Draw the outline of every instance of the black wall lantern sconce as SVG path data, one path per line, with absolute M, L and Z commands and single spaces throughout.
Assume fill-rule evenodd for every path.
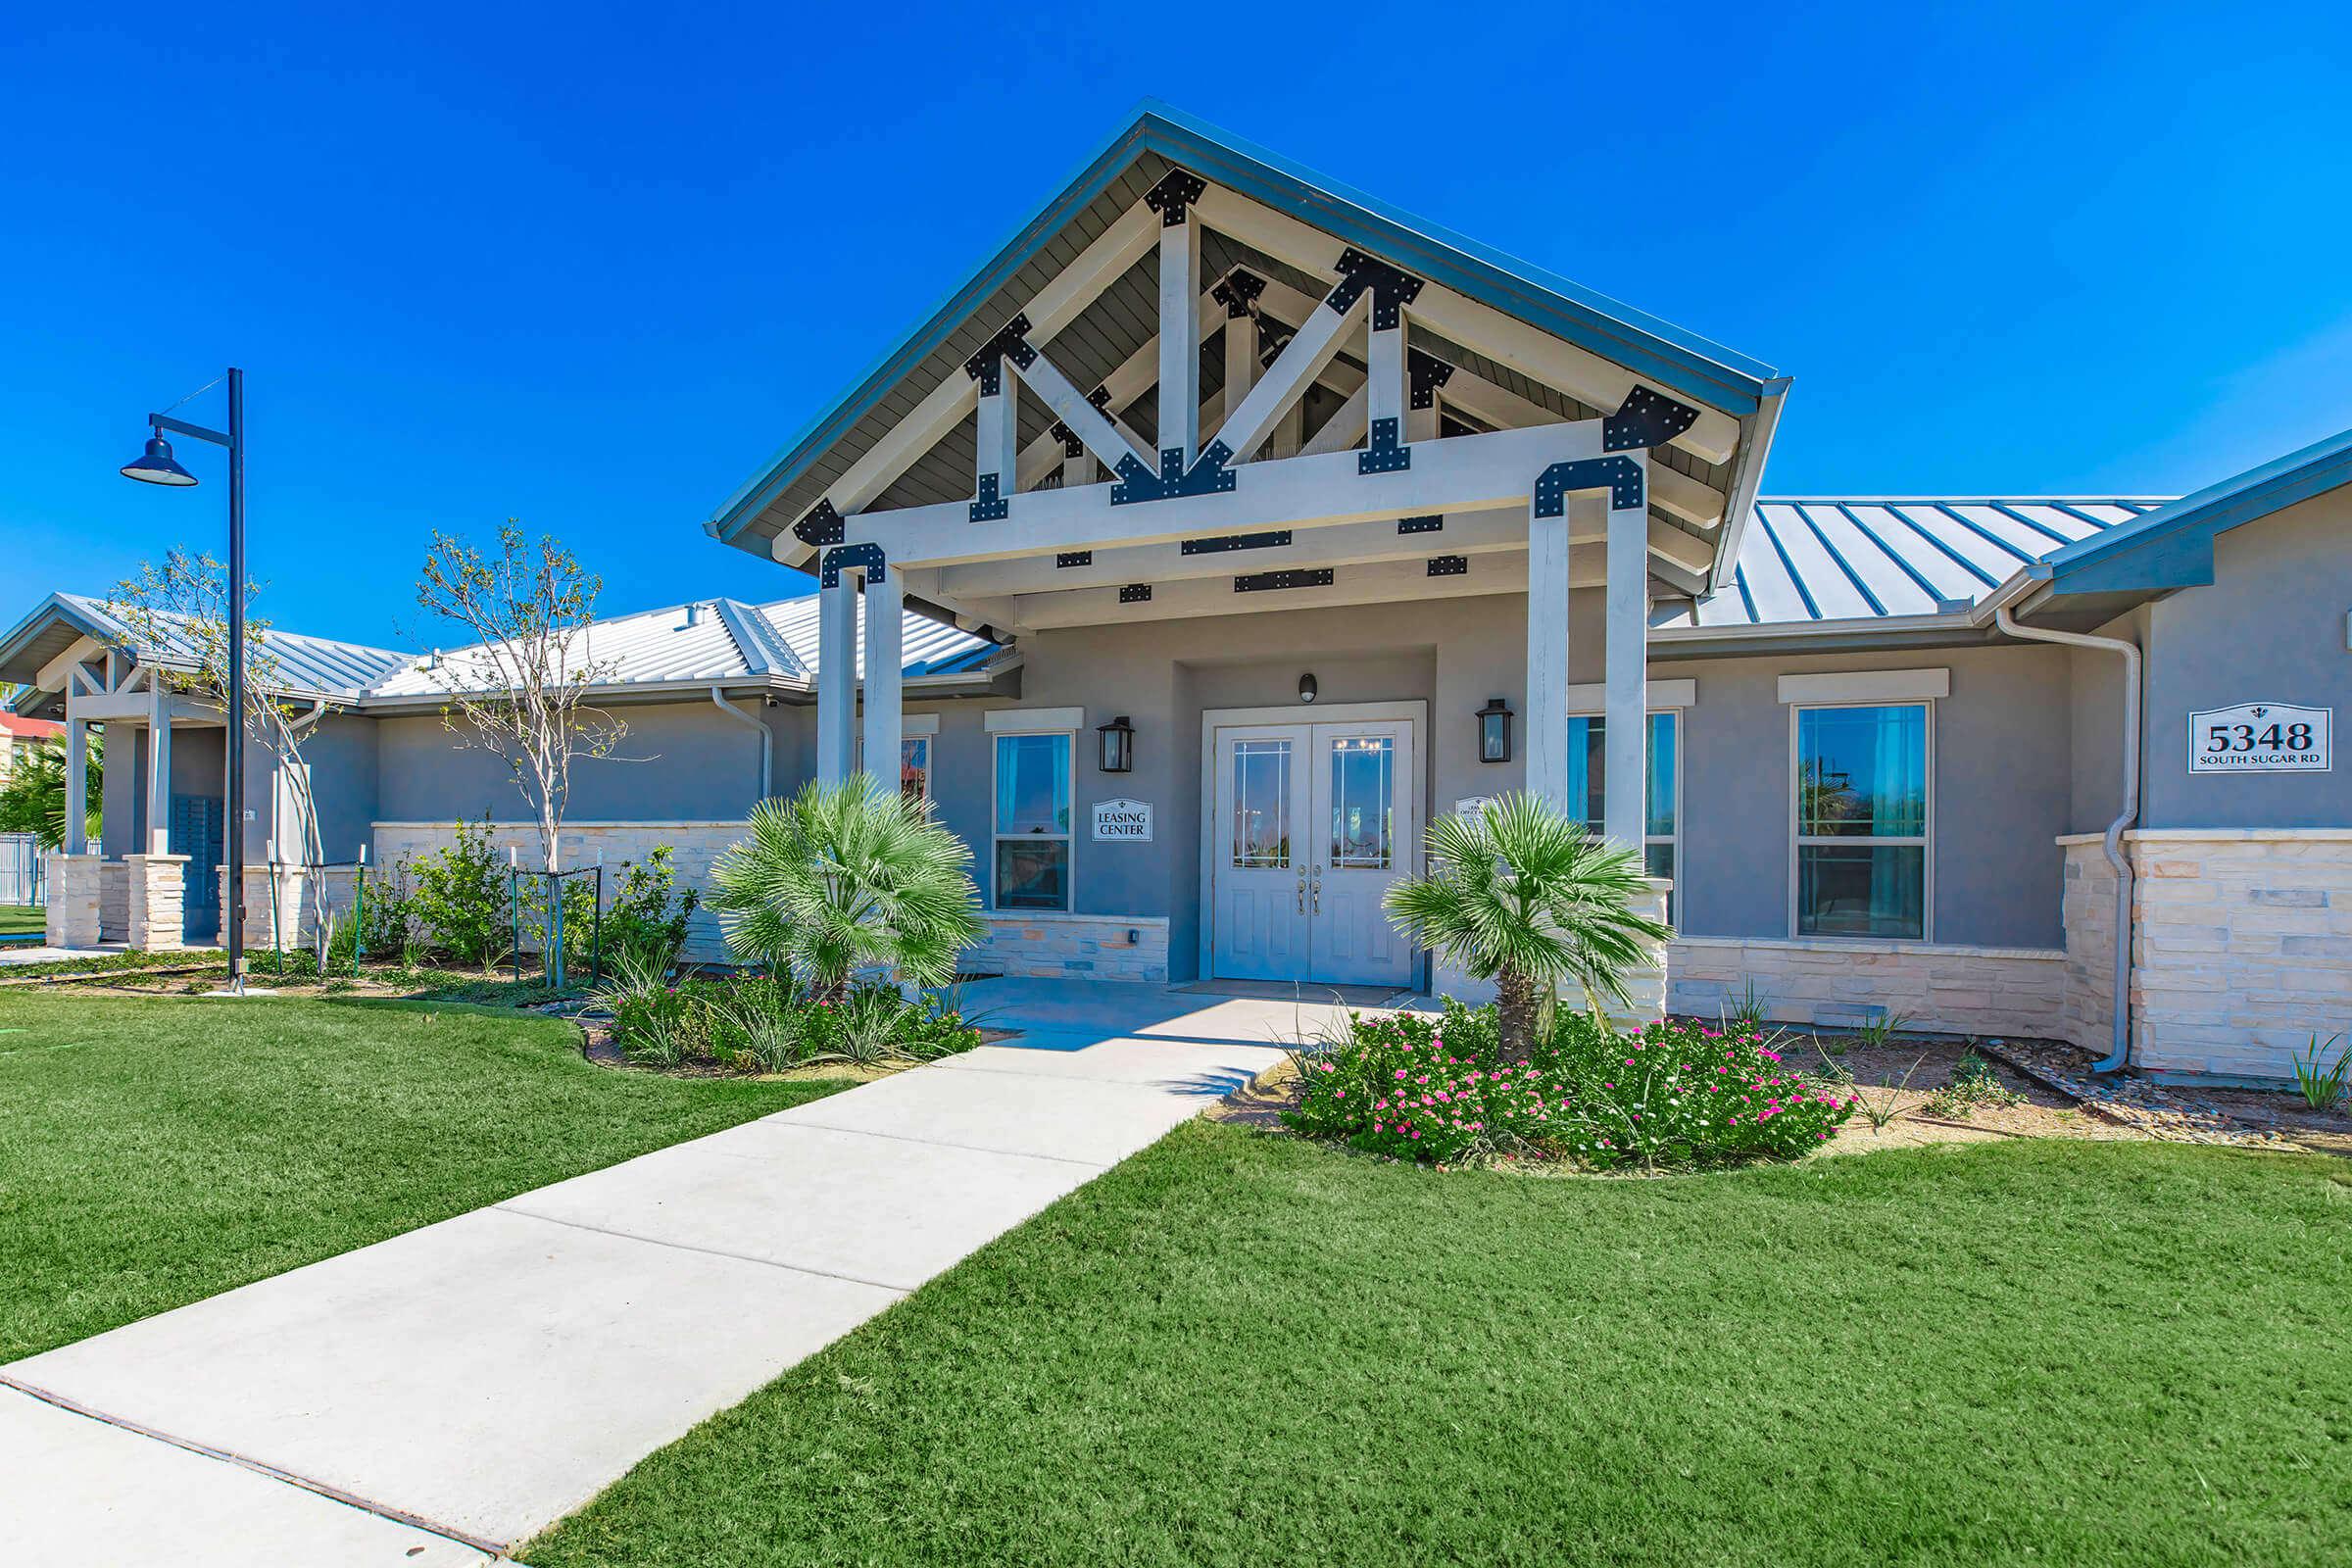
M 1479 724 L 1479 755 L 1482 763 L 1502 763 L 1511 760 L 1511 710 L 1502 697 L 1496 696 L 1489 699 L 1485 707 L 1476 711 Z
M 1298 686 L 1298 700 L 1303 704 L 1311 704 L 1316 701 L 1319 688 L 1315 675 L 1310 672 L 1299 675 Z
M 1128 716 L 1120 715 L 1098 728 L 1100 750 L 1099 770 L 1104 773 L 1124 773 L 1132 771 L 1134 731 Z

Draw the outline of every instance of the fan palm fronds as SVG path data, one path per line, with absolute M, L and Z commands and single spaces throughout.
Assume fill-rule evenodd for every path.
M 1636 856 L 1602 841 L 1539 798 L 1523 792 L 1500 797 L 1479 813 L 1442 817 L 1429 828 L 1430 871 L 1393 884 L 1384 902 L 1388 914 L 1404 932 L 1456 969 L 1496 982 L 1501 1049 L 1512 1059 L 1527 1058 L 1545 1001 L 1564 982 L 1577 985 L 1592 1003 L 1630 1004 L 1623 974 L 1648 960 L 1650 947 L 1671 937 L 1671 928 L 1638 911 L 1634 902 L 1648 891 Z

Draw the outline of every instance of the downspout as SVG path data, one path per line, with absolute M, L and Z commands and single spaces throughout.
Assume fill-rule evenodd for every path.
M 771 792 L 772 754 L 772 732 L 760 718 L 744 710 L 726 698 L 720 687 L 714 684 L 710 689 L 710 700 L 719 710 L 757 730 L 760 739 L 759 800 L 768 799 Z
M 2018 638 L 2113 652 L 2124 656 L 2126 677 L 2124 710 L 2123 801 L 2120 814 L 2106 827 L 2103 850 L 2116 877 L 2113 1037 L 2110 1054 L 2092 1064 L 2092 1072 L 2109 1073 L 2121 1070 L 2129 1064 L 2131 1041 L 2130 999 L 2132 878 L 2129 862 L 2122 850 L 2122 834 L 2135 822 L 2139 809 L 2141 653 L 2137 645 L 2125 640 L 2020 625 L 2006 604 L 1997 609 L 1995 622 L 2002 631 Z

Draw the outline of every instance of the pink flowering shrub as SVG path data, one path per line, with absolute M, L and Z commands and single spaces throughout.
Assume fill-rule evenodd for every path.
M 1566 1159 L 1587 1168 L 1704 1166 L 1763 1157 L 1792 1158 L 1821 1144 L 1851 1111 L 1851 1101 L 1834 1088 L 1811 1084 L 1784 1065 L 1767 1041 L 1751 1028 L 1724 1030 L 1677 1019 L 1621 1034 L 1566 1009 L 1531 1063 L 1514 1067 L 1498 1059 L 1494 1011 L 1448 1004 L 1443 1019 L 1412 1015 L 1354 1021 L 1346 1037 L 1298 1054 L 1301 1083 L 1299 1102 L 1284 1118 L 1296 1130 L 1379 1154 L 1437 1164 L 1471 1162 L 1502 1153 Z

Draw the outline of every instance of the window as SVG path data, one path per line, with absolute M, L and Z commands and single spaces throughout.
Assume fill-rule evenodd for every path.
M 1393 776 L 1396 743 L 1392 737 L 1349 737 L 1333 742 L 1330 753 L 1330 867 L 1384 870 L 1391 868 L 1393 856 Z
M 1291 782 L 1292 743 L 1286 739 L 1236 740 L 1232 754 L 1234 814 L 1232 844 L 1234 869 L 1285 869 L 1291 865 L 1289 808 Z
M 930 799 L 931 747 L 932 737 L 927 734 L 904 736 L 901 743 L 900 791 L 905 798 L 918 802 Z M 864 741 L 861 734 L 858 741 L 858 767 L 866 771 Z
M 1928 930 L 1928 871 L 1930 731 L 1928 704 L 1794 708 L 1795 808 L 1794 927 L 1799 936 L 1863 937 L 1926 940 Z
M 1073 734 L 1065 733 L 1002 733 L 995 736 L 994 873 L 995 906 L 1000 909 L 1065 910 L 1071 908 L 1071 824 Z
M 1647 800 L 1644 814 L 1644 872 L 1650 876 L 1673 881 L 1677 872 L 1679 826 L 1678 713 L 1669 711 L 1649 713 L 1646 747 Z M 1572 812 L 1580 811 L 1590 832 L 1602 833 L 1605 808 L 1605 719 L 1596 716 L 1569 718 L 1569 800 Z M 1668 920 L 1673 921 L 1681 894 L 1679 887 L 1669 894 Z

